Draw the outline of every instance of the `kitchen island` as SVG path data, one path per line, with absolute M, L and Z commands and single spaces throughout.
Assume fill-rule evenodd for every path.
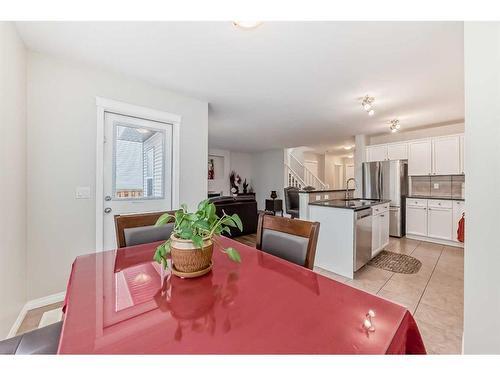
M 320 222 L 321 224 L 316 253 L 315 266 L 352 279 L 355 272 L 367 263 L 389 243 L 389 200 L 346 199 L 335 199 L 310 202 L 308 206 L 308 217 L 303 219 Z

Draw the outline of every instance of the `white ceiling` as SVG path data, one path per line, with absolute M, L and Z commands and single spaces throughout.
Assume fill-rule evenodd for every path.
M 387 121 L 399 117 L 402 129 L 464 119 L 463 22 L 265 22 L 256 29 L 244 30 L 236 28 L 229 22 L 20 22 L 16 25 L 29 49 L 84 62 L 139 78 L 174 91 L 209 101 L 209 146 L 244 151 L 252 151 L 306 145 L 323 145 L 327 150 L 351 141 L 354 134 L 373 134 L 388 131 Z M 368 117 L 357 100 L 366 94 L 376 97 L 375 106 L 376 116 Z

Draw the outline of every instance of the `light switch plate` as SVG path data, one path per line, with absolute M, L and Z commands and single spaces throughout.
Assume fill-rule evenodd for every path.
M 90 187 L 88 186 L 81 186 L 83 187 L 78 187 L 77 186 L 75 195 L 76 199 L 90 199 Z
M 439 183 L 434 183 L 433 186 L 434 189 L 439 189 Z

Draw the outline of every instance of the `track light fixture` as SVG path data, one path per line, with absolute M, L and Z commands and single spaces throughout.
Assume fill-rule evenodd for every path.
M 375 100 L 375 98 L 370 96 L 366 95 L 362 100 L 361 104 L 363 109 L 367 112 L 369 116 L 373 116 L 375 113 L 374 109 L 373 108 L 373 103 Z
M 392 133 L 396 132 L 400 130 L 400 126 L 399 121 L 398 119 L 394 119 L 389 122 L 390 126 L 390 129 Z

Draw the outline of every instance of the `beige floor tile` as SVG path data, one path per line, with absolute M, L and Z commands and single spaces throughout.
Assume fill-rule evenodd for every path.
M 348 278 L 334 273 L 319 267 L 314 267 L 314 272 L 334 280 L 344 283 Z
M 407 254 L 411 254 L 418 245 L 419 241 L 414 240 L 405 238 L 399 239 L 401 238 L 390 237 L 389 244 L 386 248 L 387 249 L 394 252 L 402 253 Z
M 461 354 L 462 339 L 461 336 L 456 335 L 450 330 L 442 329 L 426 322 L 416 319 L 418 327 L 423 339 L 426 349 L 429 354 Z
M 395 291 L 382 289 L 377 294 L 377 295 L 386 299 L 390 301 L 401 305 L 406 307 L 413 315 L 415 311 L 418 304 L 419 298 L 417 297 L 402 293 L 399 293 Z
M 423 258 L 428 258 L 437 260 L 441 254 L 442 250 L 442 246 L 436 246 L 434 245 L 430 246 L 426 244 L 421 243 L 412 253 L 411 255 L 418 258 L 418 259 Z
M 420 282 L 415 283 L 410 280 L 403 278 L 394 278 L 395 274 L 391 279 L 388 280 L 386 284 L 382 287 L 381 291 L 388 291 L 400 294 L 406 295 L 410 298 L 418 301 L 422 295 L 426 286 L 426 283 Z
M 380 289 L 393 274 L 393 272 L 388 271 L 370 266 L 365 266 L 361 269 L 355 273 L 355 278 L 352 280 L 347 280 L 345 283 L 352 286 L 374 294 L 376 294 Z
M 452 314 L 444 310 L 428 305 L 424 303 L 420 303 L 417 308 L 415 314 L 415 319 L 417 319 L 428 324 L 433 325 L 440 329 L 445 330 L 451 330 L 454 334 L 458 336 L 462 336 L 463 328 L 463 311 L 458 309 L 457 314 Z
M 445 285 L 431 279 L 421 299 L 421 303 L 444 310 L 452 314 L 457 314 L 461 311 L 463 311 L 463 290 L 454 285 Z

